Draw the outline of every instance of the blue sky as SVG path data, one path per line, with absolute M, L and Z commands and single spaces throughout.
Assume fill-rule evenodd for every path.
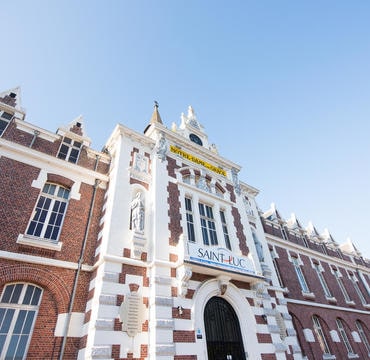
M 142 133 L 150 118 L 154 99 L 159 102 L 162 119 L 169 128 L 191 104 L 212 142 L 216 143 L 221 155 L 241 165 L 240 179 L 260 189 L 258 204 L 265 211 L 273 201 L 287 220 L 293 211 L 304 226 L 311 220 L 320 233 L 327 227 L 337 242 L 343 243 L 349 236 L 366 257 L 370 258 L 369 211 L 370 196 L 369 126 L 370 114 L 370 1 L 247 1 L 152 0 L 66 1 L 4 1 L 1 6 L 2 43 L 0 91 L 21 85 L 23 105 L 27 112 L 26 120 L 53 131 L 82 114 L 88 136 L 93 140 L 93 147 L 100 149 L 118 122 Z

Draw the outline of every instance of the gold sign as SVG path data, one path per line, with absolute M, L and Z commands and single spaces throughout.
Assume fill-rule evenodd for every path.
M 170 150 L 171 152 L 179 155 L 186 159 L 202 166 L 212 171 L 222 175 L 226 177 L 226 171 L 220 168 L 202 160 L 182 150 L 175 146 L 171 145 L 170 146 Z

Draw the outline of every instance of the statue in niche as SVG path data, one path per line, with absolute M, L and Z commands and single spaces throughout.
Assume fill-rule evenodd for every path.
M 238 177 L 238 174 L 237 169 L 233 168 L 232 167 L 231 172 L 232 178 L 236 194 L 239 195 L 241 194 L 241 189 Z
M 130 229 L 134 231 L 139 233 L 143 233 L 144 229 L 144 225 L 145 213 L 144 203 L 142 199 L 142 193 L 138 192 L 135 197 L 131 202 L 131 212 Z
M 253 235 L 254 242 L 256 249 L 258 258 L 260 262 L 264 262 L 264 257 L 263 248 L 261 243 L 253 231 L 252 235 Z
M 167 142 L 165 136 L 163 132 L 161 132 L 160 137 L 157 141 L 156 148 L 157 146 L 157 155 L 160 160 L 163 161 L 166 159 L 167 146 Z

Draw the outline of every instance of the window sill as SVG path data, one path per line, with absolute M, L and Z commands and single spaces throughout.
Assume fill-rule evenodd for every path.
M 336 359 L 336 356 L 331 354 L 324 354 L 323 356 L 323 360 L 327 360 Z
M 370 304 L 365 304 L 363 305 L 366 309 L 370 309 Z
M 337 303 L 337 299 L 334 297 L 326 297 L 326 299 L 329 303 L 336 304 Z
M 305 299 L 309 299 L 314 300 L 315 298 L 315 297 L 314 293 L 310 292 L 309 293 L 307 292 L 302 291 L 302 295 Z
M 356 305 L 354 301 L 346 301 L 346 304 L 349 306 L 354 307 Z
M 359 355 L 357 354 L 352 353 L 348 353 L 348 358 L 351 359 L 359 358 Z
M 19 234 L 18 238 L 17 239 L 17 244 L 33 246 L 45 249 L 57 251 L 61 251 L 62 243 L 63 242 L 54 242 L 51 240 L 32 236 L 23 234 Z

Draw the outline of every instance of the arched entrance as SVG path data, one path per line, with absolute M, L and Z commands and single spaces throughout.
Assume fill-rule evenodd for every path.
M 204 320 L 207 346 L 208 360 L 245 360 L 245 353 L 238 319 L 234 310 L 230 304 L 221 297 L 212 297 L 206 304 L 204 312 Z

